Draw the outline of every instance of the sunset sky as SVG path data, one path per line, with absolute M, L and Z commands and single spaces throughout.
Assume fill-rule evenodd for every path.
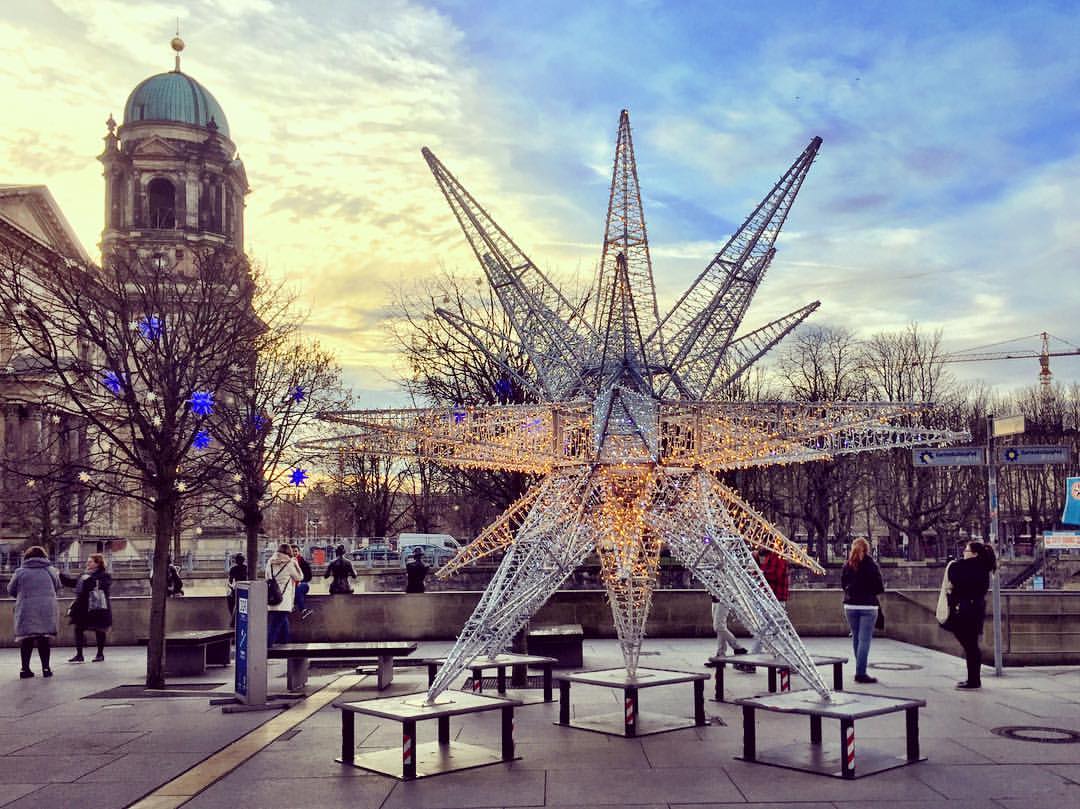
M 144 77 L 173 68 L 169 43 L 178 15 L 184 41 L 183 70 L 208 87 L 224 109 L 252 185 L 246 212 L 247 248 L 255 258 L 296 286 L 310 310 L 309 329 L 337 352 L 363 406 L 401 402 L 396 354 L 386 332 L 396 288 L 424 283 L 441 265 L 474 279 L 480 272 L 419 153 L 429 146 L 547 273 L 560 280 L 591 276 L 599 251 L 619 110 L 630 109 L 661 308 L 669 306 L 815 134 L 825 142 L 780 240 L 778 254 L 745 324 L 751 328 L 817 298 L 823 302 L 812 323 L 850 327 L 862 336 L 914 322 L 943 330 L 952 351 L 1045 331 L 1080 345 L 1080 5 L 1075 2 L 543 2 L 376 2 L 9 0 L 0 7 L 1 183 L 46 184 L 93 256 L 103 223 L 103 187 L 99 155 L 109 113 L 120 119 L 128 92 Z M 958 373 L 1014 384 L 1035 383 L 1037 362 L 955 366 Z M 1052 365 L 1060 382 L 1080 380 L 1080 358 L 1065 358 Z

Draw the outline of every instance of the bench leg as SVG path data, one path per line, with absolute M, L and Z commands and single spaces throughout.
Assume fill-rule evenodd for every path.
M 205 673 L 207 658 L 206 644 L 202 644 L 187 646 L 170 646 L 166 642 L 165 657 L 165 676 L 170 677 L 195 676 Z
M 286 665 L 287 675 L 287 689 L 290 691 L 300 691 L 304 689 L 307 683 L 309 672 L 309 658 L 289 658 Z
M 343 763 L 353 763 L 355 754 L 355 742 L 354 713 L 348 710 L 341 710 L 342 737 L 341 746 L 341 757 Z
M 777 690 L 777 685 L 776 668 L 768 667 L 768 691 L 774 694 Z
M 630 737 L 635 737 L 637 729 L 638 707 L 638 689 L 632 686 L 624 688 L 624 708 L 625 712 L 624 731 L 625 736 Z
M 506 670 L 505 666 L 498 666 L 496 671 L 497 675 L 497 693 L 500 695 L 505 695 L 506 689 Z
M 570 682 L 562 679 L 559 683 L 560 697 L 559 724 L 566 726 L 570 725 Z
M 706 726 L 706 721 L 704 703 L 704 680 L 697 680 L 693 682 L 693 695 L 695 726 Z
M 822 745 L 822 718 L 818 715 L 810 715 L 810 743 L 814 745 Z
M 716 670 L 715 683 L 715 690 L 714 699 L 718 702 L 724 702 L 724 675 L 726 667 L 726 663 L 718 663 Z
M 528 673 L 527 666 L 518 664 L 511 667 L 511 678 L 510 683 L 511 687 L 524 688 L 528 686 Z
M 441 745 L 450 745 L 450 717 L 446 716 L 437 717 L 438 731 L 438 743 Z
M 473 693 L 482 693 L 482 679 L 483 669 L 475 668 L 470 671 L 472 671 L 472 689 Z
M 756 761 L 756 740 L 755 711 L 753 707 L 744 704 L 742 709 L 743 717 L 743 759 L 747 761 Z
M 553 686 L 552 665 L 549 663 L 544 665 L 543 670 L 543 698 L 545 703 L 549 703 L 553 701 Z
M 438 667 L 438 663 L 427 663 L 428 680 L 428 684 L 429 688 L 433 684 L 437 674 Z
M 514 709 L 512 705 L 501 708 L 501 715 L 502 757 L 503 761 L 510 761 L 514 759 L 515 750 L 514 739 Z
M 779 677 L 779 692 L 789 692 L 791 687 L 790 684 L 790 670 L 786 668 L 781 668 L 778 673 Z
M 843 664 L 838 662 L 833 664 L 833 687 L 835 691 L 843 691 Z
M 377 660 L 377 690 L 383 690 L 391 685 L 393 679 L 393 656 L 380 656 Z
M 854 721 L 849 719 L 841 719 L 840 724 L 841 746 L 841 776 L 846 779 L 855 779 L 855 734 Z
M 404 780 L 412 780 L 416 778 L 416 720 L 404 720 L 402 724 L 403 725 L 402 746 L 402 776 Z
M 907 760 L 910 762 L 917 762 L 920 757 L 919 728 L 918 717 L 919 707 L 913 707 L 905 709 L 906 717 L 906 734 Z
M 231 641 L 227 639 L 208 644 L 206 654 L 206 665 L 212 665 L 229 666 L 231 662 Z

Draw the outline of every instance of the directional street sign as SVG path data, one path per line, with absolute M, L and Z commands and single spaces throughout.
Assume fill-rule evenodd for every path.
M 1070 531 L 1046 531 L 1044 534 L 1044 548 L 1048 550 L 1057 549 L 1080 549 L 1080 532 Z
M 1041 446 L 1029 445 L 1027 446 L 1020 446 L 998 447 L 995 454 L 998 463 L 1006 466 L 1027 465 L 1070 464 L 1071 459 L 1071 450 L 1070 446 L 1052 445 Z
M 918 448 L 912 449 L 912 464 L 917 467 L 938 466 L 979 466 L 984 465 L 986 456 L 985 447 L 946 448 Z

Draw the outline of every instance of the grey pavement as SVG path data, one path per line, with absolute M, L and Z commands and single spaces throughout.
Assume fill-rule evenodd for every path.
M 845 667 L 847 689 L 927 700 L 920 718 L 922 752 L 928 761 L 852 782 L 738 761 L 743 731 L 739 706 L 707 700 L 708 725 L 632 740 L 556 726 L 558 704 L 533 704 L 516 711 L 517 761 L 405 783 L 336 763 L 340 742 L 339 713 L 328 705 L 280 736 L 184 805 L 191 808 L 449 809 L 460 807 L 696 807 L 856 807 L 980 809 L 1080 806 L 1080 743 L 1043 743 L 1005 738 L 991 731 L 1002 726 L 1052 727 L 1080 732 L 1080 670 L 1072 667 L 1009 669 L 1001 680 L 985 668 L 983 691 L 958 693 L 952 686 L 964 675 L 961 659 L 886 639 L 875 639 L 871 659 L 878 685 L 855 687 Z M 18 680 L 18 651 L 0 649 L 0 670 L 11 673 L 0 682 L 0 807 L 7 809 L 116 808 L 128 806 L 279 714 L 273 713 L 223 714 L 205 697 L 87 699 L 90 694 L 124 684 L 138 684 L 144 672 L 144 648 L 108 649 L 105 663 L 66 664 L 67 648 L 57 651 L 53 678 Z M 646 640 L 641 666 L 700 672 L 713 644 L 699 639 Z M 904 753 L 903 715 L 857 721 L 858 748 Z M 758 750 L 805 741 L 805 718 L 759 712 Z M 499 745 L 498 715 L 471 714 L 451 721 L 452 739 L 493 748 Z M 691 688 L 683 684 L 641 691 L 642 711 L 690 717 Z M 401 725 L 358 715 L 355 735 L 360 753 L 399 746 Z M 621 710 L 621 692 L 574 684 L 571 694 L 575 718 Z M 619 666 L 617 642 L 596 640 L 585 642 L 586 669 Z M 727 699 L 765 692 L 765 673 L 739 674 L 727 669 Z M 424 669 L 398 669 L 392 693 L 422 692 L 427 681 Z M 847 638 L 809 638 L 811 653 L 851 655 Z M 221 694 L 230 691 L 232 669 L 210 669 L 206 675 L 182 682 L 218 683 Z M 356 700 L 377 696 L 370 678 L 346 696 Z M 424 643 L 417 656 L 437 656 L 448 644 Z M 340 672 L 315 670 L 314 687 L 331 682 Z M 274 663 L 270 688 L 283 689 L 282 666 Z M 838 735 L 836 722 L 824 721 L 825 743 Z M 419 724 L 420 742 L 435 730 Z

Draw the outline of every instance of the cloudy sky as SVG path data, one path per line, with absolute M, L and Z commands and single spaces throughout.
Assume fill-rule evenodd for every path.
M 338 352 L 350 380 L 367 406 L 399 401 L 396 358 L 385 328 L 397 286 L 421 283 L 442 265 L 470 277 L 479 273 L 418 151 L 428 145 L 547 272 L 559 279 L 590 276 L 598 259 L 618 112 L 630 109 L 661 307 L 672 302 L 815 134 L 825 142 L 779 242 L 779 252 L 746 323 L 752 327 L 817 298 L 823 303 L 813 322 L 869 333 L 915 322 L 943 330 L 952 351 L 1046 331 L 1080 345 L 1080 5 L 1075 2 L 603 2 L 466 2 L 226 0 L 9 0 L 0 7 L 0 87 L 6 122 L 0 129 L 0 182 L 46 183 L 89 250 L 95 254 L 103 216 L 103 185 L 97 160 L 108 114 L 120 117 L 128 92 L 144 77 L 173 67 L 169 43 L 177 15 L 187 44 L 182 68 L 206 86 L 222 105 L 252 184 L 246 217 L 249 252 L 300 290 L 310 310 L 309 329 Z M 1035 382 L 1036 361 L 953 366 L 962 374 L 1018 384 Z M 1055 361 L 1056 380 L 1080 379 L 1080 357 Z

